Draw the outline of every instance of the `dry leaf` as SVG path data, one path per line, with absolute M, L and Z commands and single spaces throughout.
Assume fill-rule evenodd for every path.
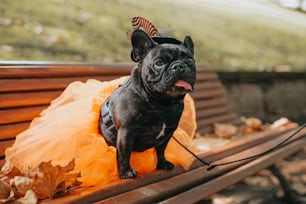
M 73 159 L 69 164 L 63 167 L 57 165 L 52 167 L 51 161 L 47 162 L 43 162 L 32 172 L 28 172 L 28 176 L 33 179 L 33 189 L 39 199 L 53 198 L 60 194 L 64 194 L 69 186 L 73 185 L 76 186 L 81 184 L 76 180 L 80 175 L 77 173 L 72 174 L 68 172 L 73 171 L 75 164 Z
M 25 195 L 28 190 L 32 189 L 33 181 L 33 179 L 25 177 L 17 176 L 16 176 L 11 180 L 13 180 L 13 184 L 16 189 L 18 193 L 18 194 L 23 195 Z
M 242 135 L 246 135 L 258 132 L 263 130 L 263 128 L 262 121 L 260 119 L 253 117 L 250 118 L 242 117 L 240 119 L 244 124 L 244 125 L 240 130 L 240 134 Z
M 250 176 L 252 177 L 248 177 L 244 179 L 244 183 L 246 183 L 248 185 L 253 186 L 268 187 L 273 186 L 273 184 L 269 178 L 268 177 L 258 176 Z
M 231 124 L 227 124 L 215 123 L 214 126 L 214 135 L 215 133 L 218 137 L 222 138 L 229 139 L 236 134 L 238 129 L 237 126 Z
M 273 124 L 269 127 L 272 129 L 287 128 L 291 127 L 293 128 L 298 126 L 298 124 L 291 121 L 287 118 L 285 117 L 281 117 L 281 118 L 273 122 Z
M 24 197 L 19 199 L 14 202 L 14 204 L 35 204 L 39 201 L 38 200 L 35 194 L 32 190 L 28 190 L 25 194 L 25 196 Z
M 0 181 L 0 202 L 3 199 L 7 199 L 9 197 L 11 190 L 11 188 L 8 182 L 7 181 L 7 177 L 3 177 L 5 178 L 1 178 Z
M 241 117 L 241 121 L 245 123 L 244 124 L 248 127 L 259 130 L 261 130 L 262 125 L 262 121 L 260 119 L 253 117 L 249 118 Z
M 222 195 L 217 194 L 213 196 L 212 199 L 211 203 L 214 204 L 233 204 L 235 201 L 236 200 L 232 197 L 230 197 Z
M 243 135 L 247 135 L 252 134 L 257 132 L 259 131 L 250 127 L 245 126 L 247 127 L 242 127 L 240 130 L 240 134 Z
M 5 161 L 5 162 L 1 169 L 0 173 L 0 177 L 4 176 L 4 175 L 10 178 L 14 178 L 13 177 L 18 175 L 22 175 L 22 173 L 8 161 Z

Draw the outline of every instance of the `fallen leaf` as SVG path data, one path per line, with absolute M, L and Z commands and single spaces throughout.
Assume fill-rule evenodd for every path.
M 13 181 L 14 186 L 19 194 L 24 195 L 25 195 L 28 190 L 32 189 L 33 181 L 33 179 L 26 177 L 18 176 L 16 176 L 12 179 Z
M 215 123 L 214 126 L 214 134 L 221 138 L 229 139 L 236 134 L 238 129 L 237 126 L 231 124 L 227 124 Z
M 286 128 L 297 127 L 298 125 L 298 124 L 291 121 L 287 118 L 285 117 L 281 117 L 281 118 L 273 122 L 273 124 L 269 127 L 272 129 Z
M 268 187 L 273 186 L 273 184 L 269 178 L 268 177 L 258 176 L 251 176 L 244 179 L 244 182 L 248 185 L 253 186 Z
M 296 182 L 295 184 L 294 182 L 292 186 L 299 194 L 304 195 L 306 194 L 306 185 L 301 182 Z
M 214 204 L 233 204 L 235 201 L 236 200 L 232 197 L 225 196 L 217 194 L 213 196 L 212 199 L 211 203 Z
M 33 179 L 33 189 L 39 199 L 52 198 L 56 197 L 57 195 L 66 193 L 68 188 L 72 185 L 77 186 L 82 184 L 76 180 L 81 175 L 77 173 L 68 173 L 74 169 L 75 164 L 74 159 L 66 165 L 66 166 L 62 167 L 58 165 L 54 166 L 50 163 L 52 161 L 40 163 L 38 167 L 33 171 L 27 173 L 29 178 Z
M 262 125 L 262 121 L 260 119 L 253 117 L 249 118 L 243 117 L 241 117 L 241 120 L 246 126 L 254 129 L 261 130 Z
M 13 203 L 15 204 L 35 204 L 39 201 L 38 200 L 34 192 L 32 191 L 34 190 L 28 190 L 25 194 L 25 196 L 21 198 L 20 198 Z
M 3 177 L 4 175 L 8 177 L 9 178 L 13 178 L 14 176 L 18 176 L 22 175 L 22 173 L 8 161 L 5 161 L 5 162 L 1 169 L 0 173 L 0 177 Z
M 0 202 L 2 199 L 6 199 L 10 196 L 11 188 L 9 184 L 6 180 L 8 179 L 5 178 L 1 178 L 0 181 Z

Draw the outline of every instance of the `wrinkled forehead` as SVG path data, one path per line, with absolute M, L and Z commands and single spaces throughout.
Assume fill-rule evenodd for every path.
M 193 56 L 191 52 L 185 47 L 183 45 L 169 44 L 160 44 L 153 48 L 153 49 L 151 53 L 152 57 L 158 57 L 164 59 L 183 58 L 192 58 Z

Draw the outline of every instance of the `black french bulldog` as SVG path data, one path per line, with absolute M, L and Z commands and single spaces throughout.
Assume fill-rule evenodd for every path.
M 129 79 L 116 89 L 106 101 L 101 106 L 101 112 L 99 124 L 99 128 L 108 144 L 116 147 L 117 155 L 117 164 L 120 178 L 132 178 L 136 176 L 136 171 L 130 167 L 130 156 L 132 151 L 143 151 L 152 147 L 156 148 L 158 161 L 157 165 L 157 169 L 172 170 L 174 165 L 165 159 L 164 152 L 168 142 L 178 125 L 184 106 L 183 100 L 186 93 L 192 91 L 196 78 L 196 71 L 194 57 L 194 46 L 191 37 L 186 36 L 183 43 L 173 38 L 149 37 L 143 30 L 134 30 L 131 37 L 132 49 L 131 56 L 132 60 L 139 63 L 132 71 Z

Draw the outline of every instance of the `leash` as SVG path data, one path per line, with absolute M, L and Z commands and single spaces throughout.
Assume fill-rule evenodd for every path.
M 183 144 L 177 139 L 173 136 L 172 137 L 176 142 L 194 157 L 201 163 L 206 166 L 207 166 L 207 169 L 205 170 L 209 171 L 213 169 L 218 166 L 221 166 L 235 163 L 243 161 L 257 158 L 261 157 L 278 149 L 285 145 L 286 143 L 298 133 L 306 127 L 306 123 L 302 124 L 304 125 L 299 126 L 299 128 L 294 131 L 296 132 L 294 132 L 285 139 L 279 143 L 269 149 L 258 154 L 240 159 L 222 163 L 218 163 L 208 162 L 202 159 L 193 152 Z

